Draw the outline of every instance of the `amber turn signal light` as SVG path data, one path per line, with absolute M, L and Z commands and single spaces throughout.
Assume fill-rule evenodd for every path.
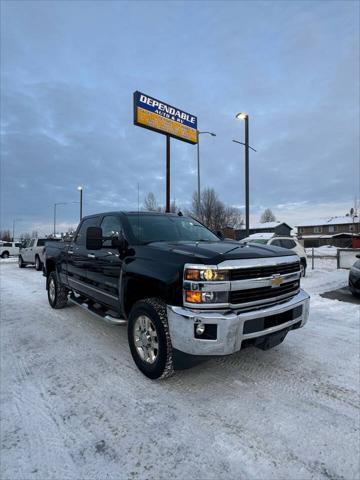
M 197 291 L 186 291 L 185 294 L 185 298 L 187 302 L 192 303 L 201 303 L 202 301 L 202 297 L 201 292 Z

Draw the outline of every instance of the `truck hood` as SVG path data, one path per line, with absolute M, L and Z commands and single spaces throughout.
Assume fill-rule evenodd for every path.
M 152 242 L 149 246 L 159 250 L 175 253 L 190 257 L 194 257 L 203 263 L 211 262 L 217 264 L 225 260 L 256 258 L 264 258 L 295 255 L 293 251 L 278 247 L 264 245 L 244 244 L 240 244 L 234 241 L 221 241 L 217 242 Z

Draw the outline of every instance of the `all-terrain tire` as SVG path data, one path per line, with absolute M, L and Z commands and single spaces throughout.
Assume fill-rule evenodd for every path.
M 42 263 L 38 255 L 36 255 L 35 260 L 35 268 L 37 271 L 41 271 L 42 269 Z
M 1 257 L 4 259 L 8 259 L 9 257 L 9 252 L 6 251 L 2 253 Z
M 47 284 L 48 300 L 51 307 L 55 309 L 60 309 L 65 307 L 68 301 L 68 293 L 69 293 L 68 289 L 61 284 L 58 277 L 57 273 L 53 270 L 47 278 Z
M 19 268 L 24 268 L 25 266 L 25 264 L 21 255 L 19 255 L 18 260 L 18 264 Z
M 141 372 L 150 379 L 160 379 L 167 378 L 173 375 L 174 371 L 173 362 L 173 356 L 171 340 L 169 332 L 166 308 L 165 302 L 158 298 L 146 298 L 135 303 L 130 312 L 128 324 L 128 339 L 131 352 L 134 361 Z M 135 324 L 137 319 L 143 315 L 148 317 L 151 321 L 156 330 L 158 345 L 156 360 L 151 365 L 141 358 L 135 343 Z

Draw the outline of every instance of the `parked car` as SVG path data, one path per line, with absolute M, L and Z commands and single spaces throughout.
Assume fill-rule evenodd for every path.
M 48 242 L 58 241 L 57 239 L 39 238 L 32 238 L 27 244 L 27 245 L 20 249 L 19 256 L 18 264 L 20 268 L 24 268 L 27 265 L 35 265 L 35 270 L 41 271 L 44 263 L 44 259 L 45 243 Z
M 349 286 L 350 290 L 354 296 L 359 297 L 360 297 L 360 255 L 355 255 L 358 259 L 353 265 L 350 269 L 349 276 Z
M 19 254 L 19 250 L 21 246 L 21 243 L 15 242 L 11 242 L 1 241 L 0 244 L 0 257 L 3 258 L 8 258 L 11 256 L 16 256 Z
M 262 233 L 260 234 L 253 234 L 246 238 L 241 240 L 240 243 L 255 243 L 280 247 L 292 250 L 300 257 L 301 273 L 302 276 L 305 276 L 306 272 L 307 264 L 307 255 L 305 249 L 295 237 L 276 236 L 272 233 Z
M 178 215 L 143 212 L 112 212 L 85 217 L 80 223 L 73 241 L 50 244 L 46 247 L 44 272 L 49 303 L 52 308 L 63 308 L 69 300 L 109 323 L 127 324 L 128 339 L 132 356 L 140 371 L 152 379 L 170 376 L 175 369 L 187 367 L 200 358 L 231 354 L 250 344 L 266 350 L 282 342 L 289 331 L 304 326 L 309 315 L 309 295 L 300 289 L 300 258 L 290 250 L 269 246 L 250 244 L 241 245 L 234 241 L 222 241 L 216 235 L 194 219 Z

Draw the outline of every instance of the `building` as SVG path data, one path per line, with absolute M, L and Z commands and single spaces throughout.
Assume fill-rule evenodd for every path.
M 318 247 L 324 245 L 332 245 L 338 247 L 351 247 L 354 239 L 360 238 L 360 224 L 358 216 L 342 216 L 340 217 L 330 217 L 326 219 L 320 219 L 312 221 L 303 222 L 297 225 L 298 238 L 304 240 L 304 247 Z
M 257 233 L 272 233 L 278 236 L 289 236 L 292 229 L 292 227 L 285 223 L 276 221 L 275 222 L 255 223 L 250 225 L 249 234 L 250 235 Z M 235 230 L 231 228 L 224 229 L 224 233 L 225 237 L 240 240 L 246 237 L 245 225 L 244 225 L 239 229 Z

